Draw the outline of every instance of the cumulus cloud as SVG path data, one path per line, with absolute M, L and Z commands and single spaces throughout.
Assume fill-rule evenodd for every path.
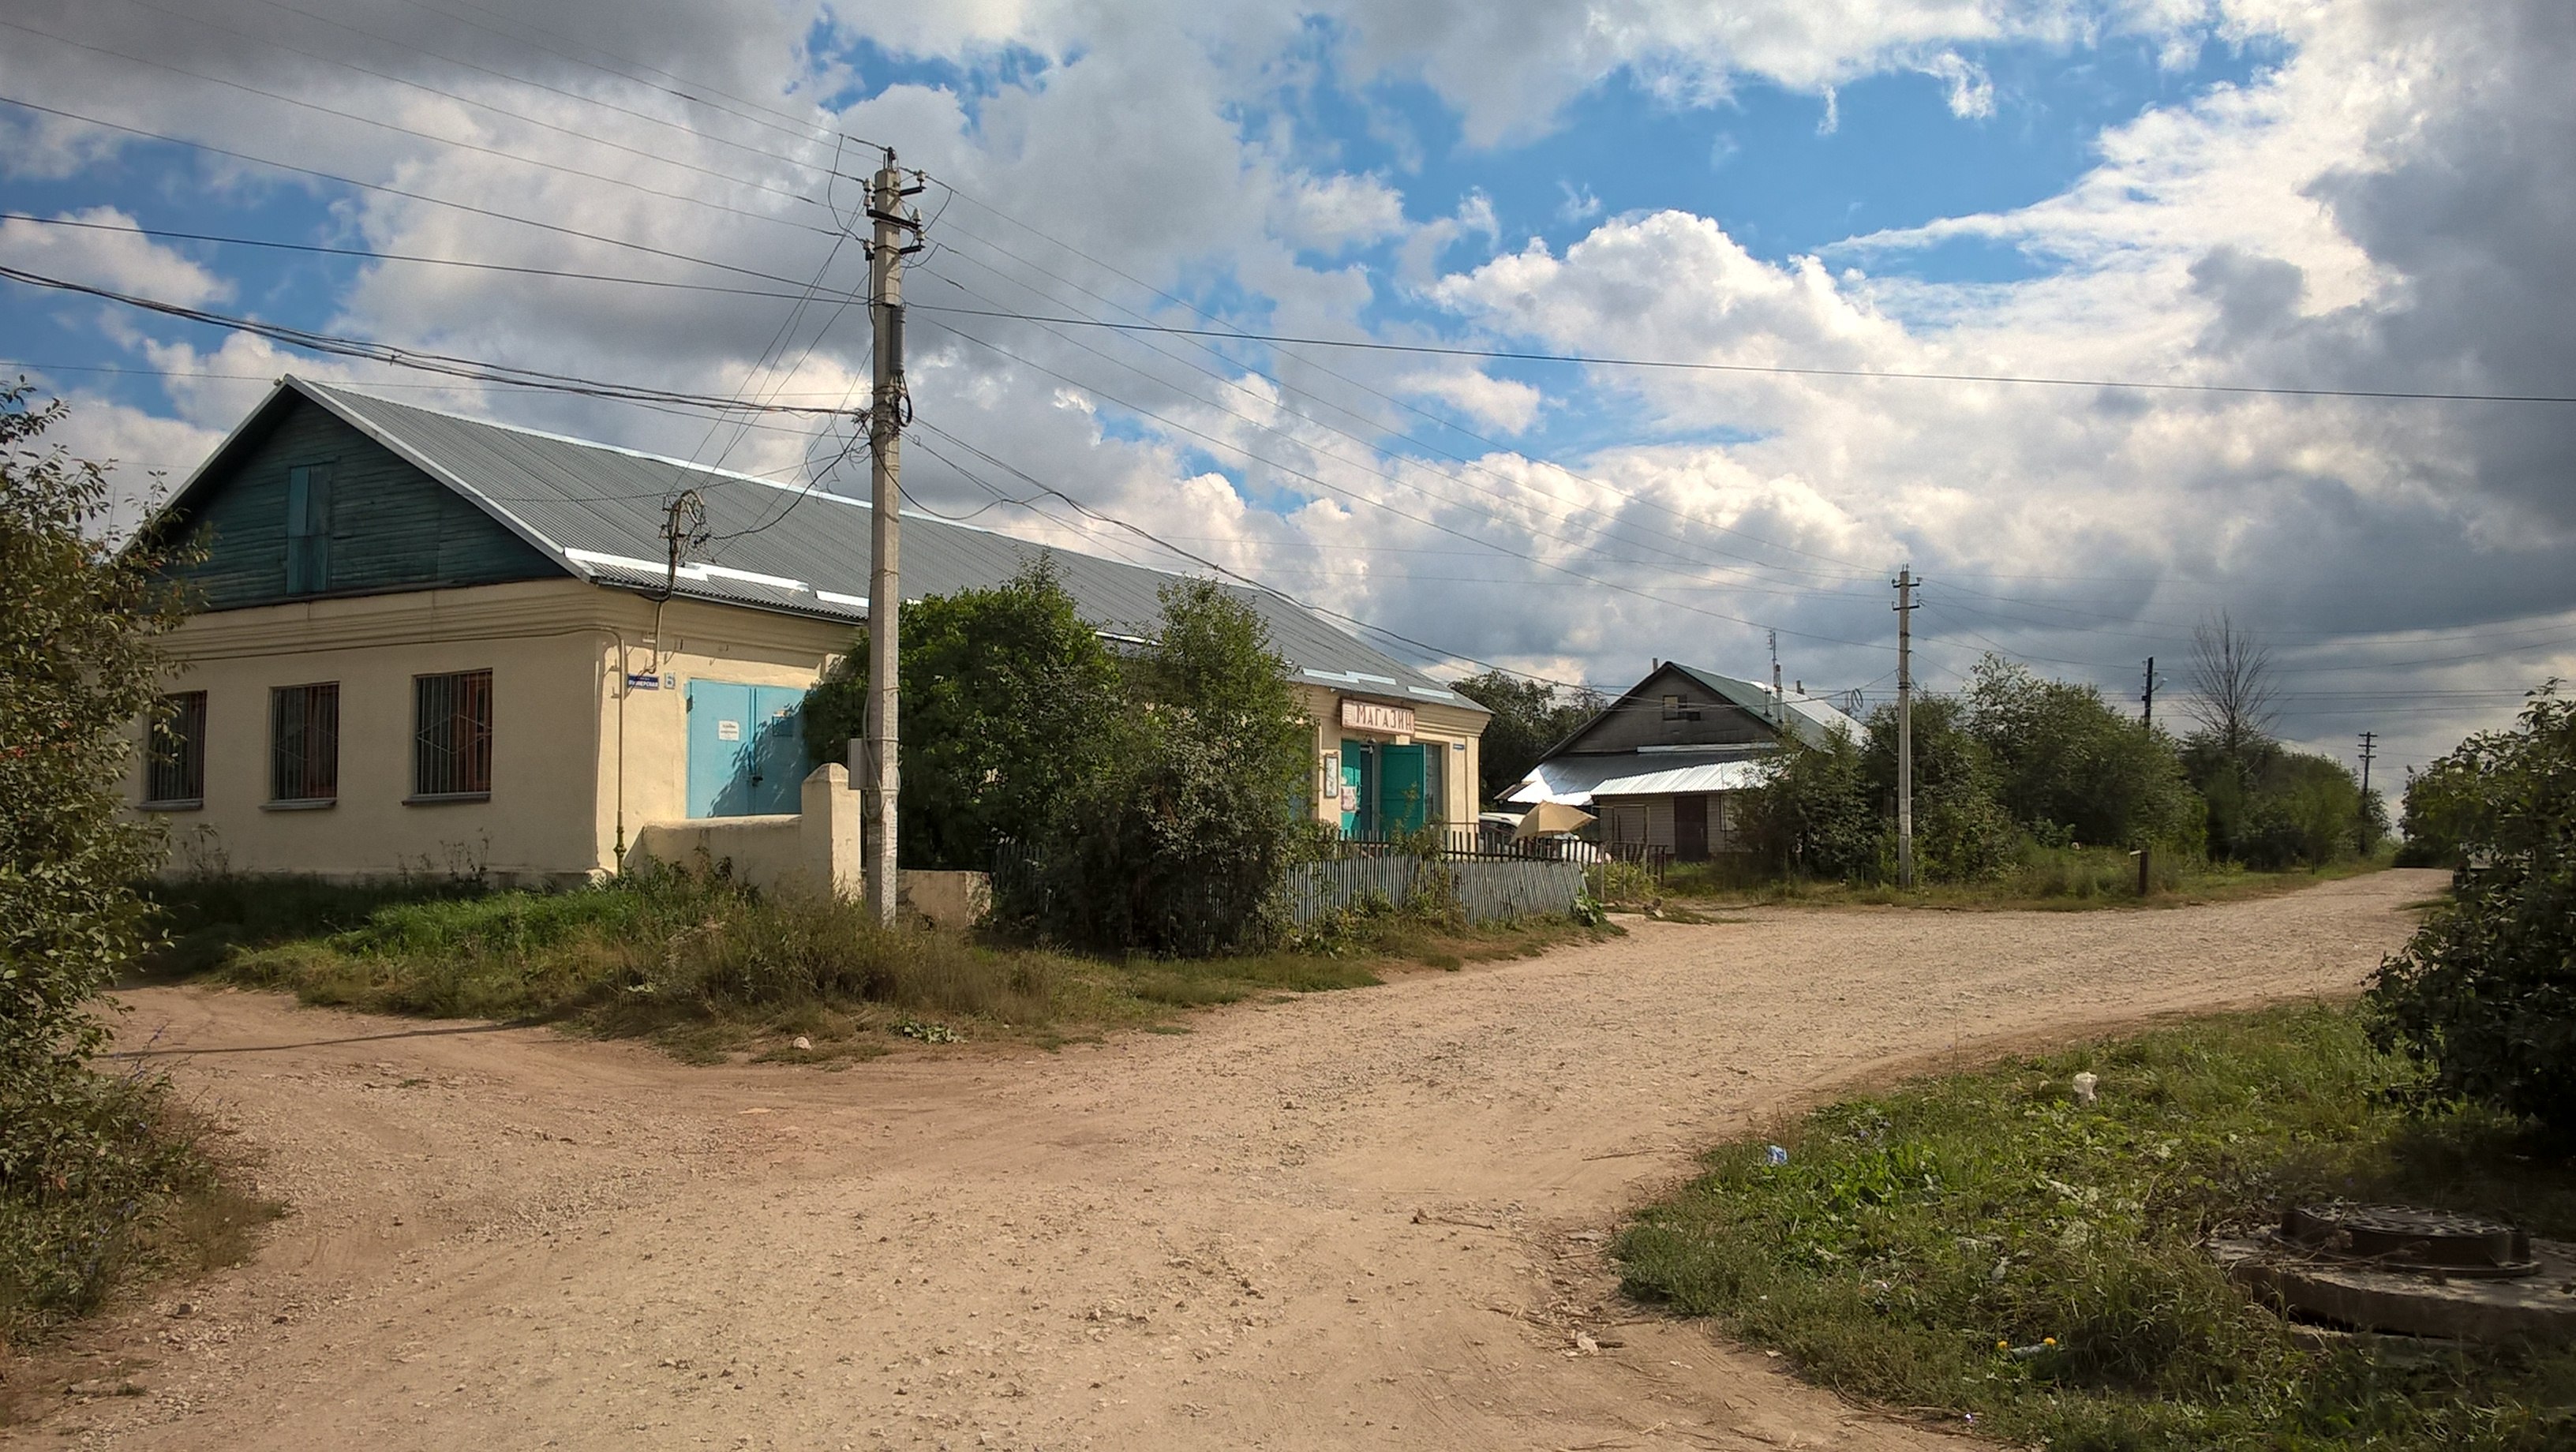
M 2359 691 L 2499 689 L 2566 662 L 2564 547 L 2576 515 L 2564 411 L 1906 382 L 1764 372 L 1594 369 L 1538 386 L 1396 355 L 1271 351 L 935 310 L 1253 324 L 1302 336 L 1397 342 L 1477 336 L 1757 370 L 1781 367 L 2563 393 L 2576 317 L 2563 278 L 2576 130 L 2576 12 L 2530 0 L 2433 13 L 2385 0 L 1890 0 L 1349 5 L 1001 0 L 904 10 L 742 0 L 689 6 L 558 0 L 461 21 L 353 0 L 289 29 L 272 6 L 215 0 L 193 25 L 122 7 L 30 0 L 28 23 L 389 123 L 375 127 L 34 42 L 0 48 L 6 93 L 412 192 L 359 191 L 210 158 L 176 162 L 88 128 L 11 117 L 21 179 L 129 158 L 205 206 L 329 204 L 320 236 L 391 251 L 747 290 L 706 292 L 380 262 L 295 301 L 369 337 L 738 398 L 842 403 L 868 367 L 856 250 L 833 241 L 870 138 L 935 174 L 936 250 L 915 260 L 912 380 L 924 427 L 907 482 L 926 503 L 1069 547 L 1175 562 L 1063 509 L 953 436 L 1209 557 L 1426 639 L 1540 670 L 1620 681 L 1656 655 L 1735 661 L 1776 624 L 1809 682 L 1881 682 L 1889 669 L 1884 571 L 1909 557 L 1932 578 L 1922 649 L 1936 680 L 1998 644 L 2059 672 L 2116 682 L 2218 604 L 2264 622 L 2298 681 L 2297 730 L 2327 740 Z M 1782 259 L 1759 256 L 1713 219 L 1668 209 L 1599 220 L 1597 197 L 1568 190 L 1566 219 L 1599 223 L 1570 245 L 1507 245 L 1490 199 L 1343 168 L 1298 108 L 1328 70 L 1370 107 L 1379 81 L 1417 80 L 1450 109 L 1469 149 L 1545 132 L 1585 90 L 1624 74 L 1678 106 L 1708 105 L 1749 79 L 1824 97 L 1869 74 L 1931 73 L 1963 118 L 1994 110 L 1983 47 L 2146 43 L 2177 65 L 2203 45 L 2257 38 L 2281 51 L 2277 68 L 2152 110 L 2100 137 L 2097 165 L 2056 197 Z M 287 358 L 242 339 L 211 348 L 135 342 L 169 378 L 164 413 L 95 409 L 101 448 L 180 467 L 285 367 L 409 390 L 398 395 L 793 478 L 831 457 L 832 433 L 801 419 L 744 426 Z M 136 235 L 122 211 L 87 264 L 161 297 L 222 299 L 228 274 Z M 1966 237 L 2021 251 L 2032 276 L 1963 286 L 1912 277 L 1922 251 Z M 1550 462 L 1430 421 L 1424 413 L 1517 440 L 1566 420 L 1579 452 Z M 2418 753 L 2463 718 L 2429 712 L 2386 730 Z M 857 64 L 859 43 L 908 63 L 895 85 Z M 615 36 L 615 65 L 576 61 L 582 36 Z M 0 255 L 52 244 L 10 223 Z
M 233 285 L 173 248 L 155 242 L 140 230 L 133 217 L 115 208 L 105 206 L 56 215 L 55 226 L 34 218 L 14 217 L 0 223 L 0 262 L 27 271 L 193 306 L 230 299 Z

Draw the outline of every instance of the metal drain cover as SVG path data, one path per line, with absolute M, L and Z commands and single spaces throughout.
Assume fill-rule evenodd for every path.
M 2375 1264 L 2388 1269 L 2415 1270 L 2470 1277 L 2528 1276 L 2538 1271 L 2526 1232 L 2506 1222 L 2459 1212 L 2399 1205 L 2335 1202 L 2289 1208 L 2276 1235 L 2290 1247 L 2311 1255 Z

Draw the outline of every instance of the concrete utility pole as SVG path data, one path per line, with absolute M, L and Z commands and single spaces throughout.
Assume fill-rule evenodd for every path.
M 1776 630 L 1767 631 L 1771 663 L 1775 734 L 1785 735 L 1785 697 L 1782 691 L 1782 670 L 1778 654 Z
M 1916 607 L 1912 597 L 1915 583 L 1907 564 L 1893 583 L 1899 595 L 1894 608 L 1899 617 L 1898 702 L 1898 870 L 1900 890 L 1910 890 L 1914 884 L 1912 727 L 1911 723 L 1912 685 L 1910 669 L 1910 614 Z
M 904 257 L 920 249 L 921 222 L 905 208 L 903 199 L 921 189 L 904 187 L 893 149 L 887 148 L 871 183 L 867 213 L 874 225 L 867 251 L 874 343 L 872 400 L 866 417 L 871 457 L 872 559 L 868 608 L 869 673 L 862 739 L 854 748 L 853 774 L 861 783 L 865 907 L 872 916 L 889 926 L 896 921 L 899 897 L 898 877 L 900 525 L 900 433 L 911 408 L 904 378 L 901 278 Z

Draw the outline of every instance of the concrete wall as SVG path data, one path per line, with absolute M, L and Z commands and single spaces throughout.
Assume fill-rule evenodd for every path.
M 834 762 L 813 770 L 800 786 L 800 813 L 653 822 L 639 828 L 624 863 L 632 868 L 652 861 L 693 870 L 720 870 L 756 888 L 826 890 L 847 896 L 858 896 L 863 880 L 860 840 L 860 797 L 850 789 L 846 767 Z
M 581 877 L 606 865 L 594 843 L 595 775 L 586 765 L 600 754 L 603 706 L 611 700 L 606 637 L 597 626 L 595 588 L 568 581 L 512 584 L 267 606 L 195 616 L 170 636 L 168 689 L 206 692 L 205 789 L 201 807 L 167 814 L 176 866 L 312 873 L 335 877 L 485 871 L 509 880 Z M 415 675 L 482 669 L 493 671 L 493 789 L 486 800 L 407 805 L 412 785 Z M 270 807 L 270 689 L 326 681 L 339 683 L 338 790 L 331 804 L 285 810 Z M 143 775 L 138 760 L 129 788 L 139 802 Z
M 686 816 L 686 686 L 693 677 L 798 688 L 811 684 L 852 638 L 845 624 L 679 601 L 660 607 L 640 596 L 567 579 L 301 602 L 198 614 L 170 636 L 167 690 L 207 692 L 206 793 L 198 809 L 165 813 L 177 865 L 348 877 L 481 871 L 504 881 L 569 881 L 611 872 L 644 823 Z M 493 786 L 487 801 L 410 804 L 415 675 L 480 669 L 493 670 Z M 340 684 L 339 793 L 330 805 L 283 811 L 269 807 L 269 690 L 326 681 Z M 130 800 L 142 800 L 141 760 L 129 780 Z
M 167 813 L 177 866 L 351 877 L 479 871 L 504 881 L 571 881 L 613 872 L 649 825 L 666 828 L 653 851 L 693 856 L 696 844 L 746 863 L 787 861 L 747 819 L 716 819 L 683 851 L 672 834 L 686 819 L 687 686 L 693 678 L 799 689 L 812 685 L 852 643 L 852 625 L 679 599 L 659 605 L 637 594 L 561 579 L 260 606 L 195 615 L 170 636 L 168 689 L 208 692 L 206 796 L 198 809 Z M 494 673 L 493 789 L 485 802 L 410 803 L 415 675 L 489 668 Z M 285 811 L 269 808 L 269 690 L 329 680 L 340 683 L 339 796 L 328 806 Z M 1415 699 L 1415 741 L 1444 746 L 1442 819 L 1459 826 L 1476 820 L 1482 712 Z M 1339 691 L 1299 683 L 1296 700 L 1315 726 L 1311 792 L 1319 820 L 1339 822 L 1322 762 L 1340 749 Z M 137 759 L 128 799 L 142 800 L 142 763 Z

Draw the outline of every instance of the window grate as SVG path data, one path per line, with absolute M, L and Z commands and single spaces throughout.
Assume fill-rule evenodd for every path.
M 162 698 L 158 724 L 153 732 L 147 767 L 146 805 L 197 803 L 203 799 L 206 704 L 205 691 L 176 693 Z
M 278 802 L 318 802 L 336 799 L 340 683 L 328 682 L 276 688 L 272 692 L 271 733 L 271 799 Z
M 414 792 L 415 797 L 489 796 L 492 753 L 492 673 L 487 670 L 415 677 L 416 710 Z

